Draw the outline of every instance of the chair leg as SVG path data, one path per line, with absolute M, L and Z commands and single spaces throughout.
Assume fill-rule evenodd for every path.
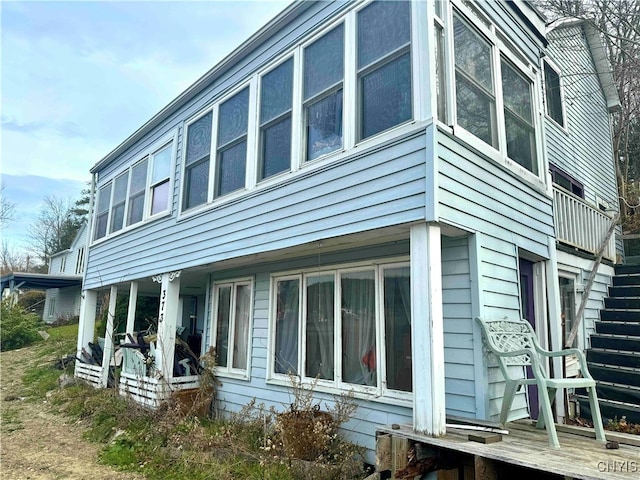
M 544 385 L 538 384 L 540 405 L 540 412 L 537 424 L 537 428 L 546 428 L 549 441 L 549 445 L 555 448 L 559 448 L 560 447 L 551 408 L 551 402 L 555 396 L 556 388 L 548 388 Z
M 519 386 L 519 383 L 514 381 L 507 381 L 504 392 L 502 405 L 501 410 L 500 419 L 500 423 L 504 426 L 506 424 L 513 400 Z
M 591 412 L 594 428 L 596 436 L 596 440 L 603 442 L 606 442 L 606 437 L 604 431 L 602 419 L 597 396 L 596 391 L 596 386 L 586 388 L 588 392 Z

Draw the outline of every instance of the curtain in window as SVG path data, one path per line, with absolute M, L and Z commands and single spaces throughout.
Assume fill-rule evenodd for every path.
M 227 367 L 228 363 L 228 339 L 230 319 L 231 287 L 220 287 L 218 291 L 217 319 L 216 340 L 216 347 L 217 365 L 223 367 Z
M 342 274 L 341 279 L 342 356 L 342 378 L 344 382 L 361 385 L 376 386 L 377 382 L 376 334 L 375 329 L 375 275 L 373 270 L 362 272 L 351 272 Z
M 307 281 L 307 319 L 306 342 L 306 365 L 305 374 L 309 377 L 318 377 L 324 379 L 334 379 L 334 302 L 335 288 L 333 275 L 324 275 L 317 277 L 310 277 Z
M 236 294 L 234 340 L 233 346 L 234 350 L 233 363 L 233 368 L 242 369 L 247 369 L 247 362 L 249 331 L 250 307 L 250 287 L 247 285 L 238 285 L 236 288 Z
M 275 350 L 275 364 L 274 369 L 275 373 L 285 374 L 289 373 L 298 374 L 298 333 L 299 311 L 299 281 L 297 280 L 286 280 L 277 282 L 277 296 L 276 327 Z
M 387 388 L 396 390 L 411 391 L 412 387 L 411 342 L 411 311 L 410 288 L 410 267 L 390 268 L 384 271 L 384 299 L 385 321 L 386 369 Z

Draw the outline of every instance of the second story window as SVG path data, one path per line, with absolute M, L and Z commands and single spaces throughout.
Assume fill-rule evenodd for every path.
M 291 161 L 291 127 L 293 79 L 293 59 L 289 59 L 262 77 L 260 108 L 260 165 L 257 180 L 261 180 L 290 169 Z
M 113 194 L 113 198 L 111 204 L 111 223 L 109 233 L 115 232 L 123 228 L 125 213 L 125 205 L 127 197 L 128 172 L 117 177 L 114 183 Z
M 245 187 L 246 174 L 247 142 L 249 95 L 249 88 L 247 87 L 220 105 L 219 109 L 216 169 L 215 174 L 216 181 L 215 192 L 216 197 L 224 195 Z M 206 193 L 204 198 L 206 202 Z
M 211 145 L 212 113 L 210 112 L 188 126 L 185 166 L 185 184 L 183 204 L 183 209 L 188 209 L 206 203 L 208 196 L 209 174 L 209 168 Z
M 537 166 L 536 152 L 535 129 L 533 123 L 531 88 L 531 82 L 514 67 L 503 59 L 501 63 L 502 82 L 505 123 L 507 154 L 510 158 L 537 175 L 538 171 Z
M 563 127 L 565 126 L 560 79 L 559 73 L 546 61 L 544 63 L 544 76 L 545 98 L 546 113 L 551 118 L 559 125 Z
M 152 163 L 150 184 L 151 200 L 150 214 L 153 215 L 169 210 L 169 200 L 170 190 L 169 192 L 172 154 L 172 145 L 169 144 L 158 151 L 151 156 Z
M 111 195 L 112 184 L 110 183 L 99 189 L 96 212 L 96 221 L 94 239 L 99 239 L 105 236 L 107 233 L 108 220 Z
M 344 66 L 344 26 L 340 25 L 304 49 L 304 84 L 303 91 L 306 152 L 306 161 L 313 160 L 321 156 L 342 148 L 343 92 Z
M 357 63 L 359 98 L 359 138 L 364 139 L 412 119 L 411 55 L 410 51 L 411 31 L 411 14 L 409 2 L 375 2 L 360 10 L 357 19 Z
M 131 225 L 142 221 L 144 214 L 145 195 L 147 178 L 148 160 L 146 159 L 133 166 L 131 173 L 131 179 L 129 191 L 128 216 L 127 225 Z
M 496 103 L 492 70 L 492 57 L 490 44 L 458 16 L 454 16 L 455 77 L 457 123 L 471 133 L 493 147 L 498 148 L 496 121 Z
M 78 274 L 82 274 L 84 270 L 85 247 L 80 247 L 77 252 L 76 264 L 75 273 Z

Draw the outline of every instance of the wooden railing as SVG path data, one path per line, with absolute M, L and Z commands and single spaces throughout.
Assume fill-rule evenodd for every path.
M 556 239 L 560 242 L 590 253 L 596 256 L 600 246 L 608 231 L 612 221 L 612 217 L 590 205 L 579 197 L 554 186 L 554 217 L 556 233 Z M 616 256 L 615 235 L 612 235 L 605 248 L 603 258 L 616 262 Z

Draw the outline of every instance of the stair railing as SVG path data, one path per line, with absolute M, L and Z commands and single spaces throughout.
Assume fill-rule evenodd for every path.
M 598 271 L 599 266 L 603 258 L 606 248 L 620 218 L 620 214 L 618 211 L 611 221 L 611 223 L 600 245 L 584 291 L 580 305 L 576 314 L 576 319 L 568 336 L 565 342 L 565 348 L 571 348 L 577 335 L 578 329 L 582 320 L 585 308 Z

